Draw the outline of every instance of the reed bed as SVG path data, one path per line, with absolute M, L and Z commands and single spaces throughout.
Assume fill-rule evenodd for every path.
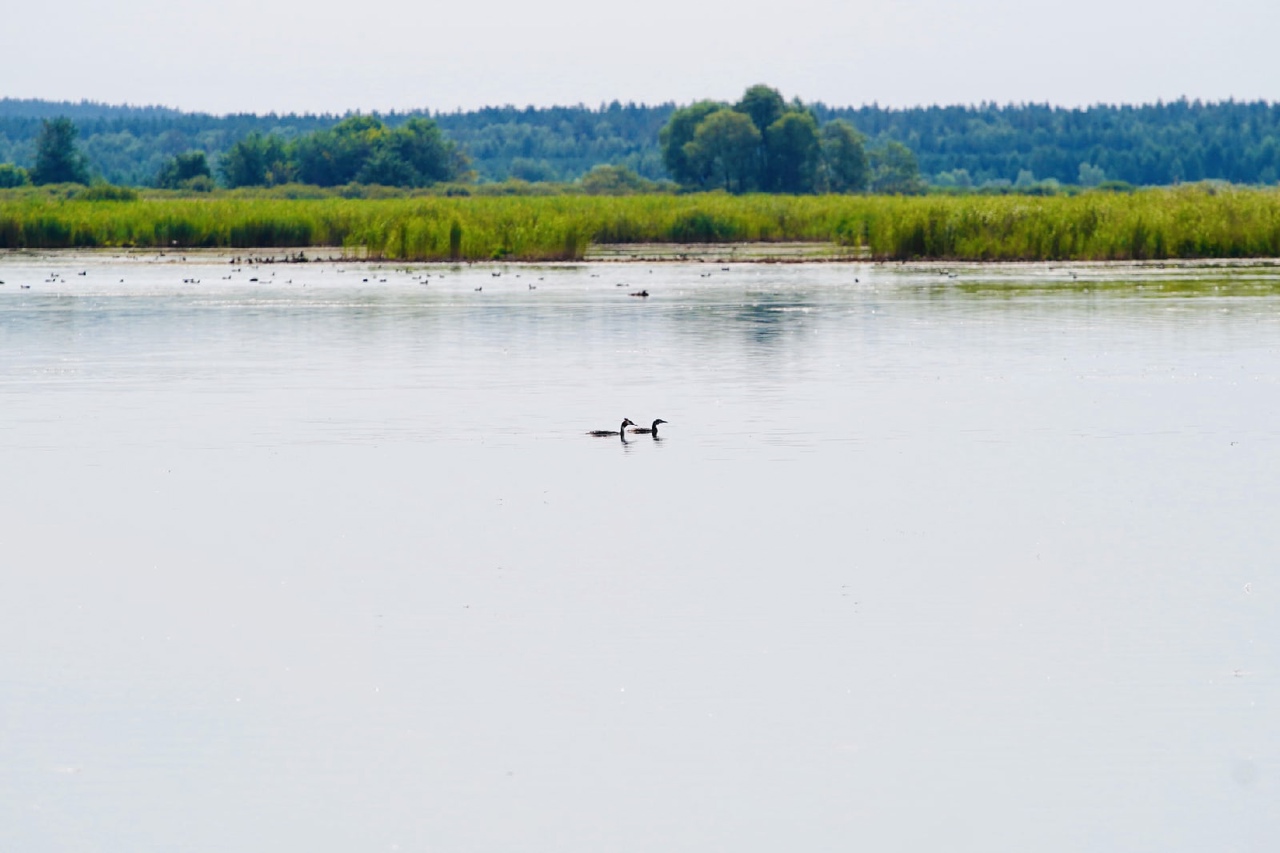
M 363 257 L 424 261 L 500 259 L 538 261 L 581 259 L 590 244 L 770 242 L 826 242 L 863 250 L 873 258 L 889 260 L 1115 260 L 1280 257 L 1280 190 L 1193 186 L 1122 194 L 1097 192 L 1068 196 L 854 196 L 692 195 L 412 198 L 380 200 L 207 198 L 203 199 L 144 198 L 133 201 L 98 201 L 0 194 L 0 249 L 108 247 L 304 248 L 333 245 Z

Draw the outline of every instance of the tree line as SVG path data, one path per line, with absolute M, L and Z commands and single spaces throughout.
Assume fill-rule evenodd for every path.
M 875 106 L 836 108 L 818 104 L 813 107 L 821 122 L 843 117 L 874 140 L 895 139 L 916 153 L 922 173 L 934 184 L 985 185 L 1050 180 L 1071 184 L 1116 180 L 1136 185 L 1169 185 L 1206 180 L 1220 180 L 1243 184 L 1274 184 L 1280 181 L 1280 103 L 1224 101 L 1212 102 L 1180 100 L 1141 105 L 1098 105 L 1081 108 L 1054 107 L 1047 104 L 944 106 L 892 109 Z
M 477 180 L 574 181 L 600 165 L 622 165 L 650 181 L 666 178 L 657 147 L 657 133 L 675 106 L 624 104 L 616 101 L 593 108 L 582 106 L 538 108 L 497 107 L 445 113 L 418 111 L 379 113 L 376 117 L 393 130 L 416 118 L 431 119 L 469 158 Z M 331 129 L 349 115 L 239 114 L 216 116 L 157 108 L 118 107 L 86 102 L 79 103 L 0 99 L 0 161 L 31 169 L 42 121 L 60 116 L 71 118 L 80 132 L 79 144 L 95 177 L 115 184 L 151 186 L 162 167 L 176 155 L 193 150 L 203 151 L 214 165 L 226 150 L 250 135 L 274 136 L 287 143 L 312 132 Z
M 836 118 L 820 128 L 813 112 L 797 100 L 788 104 L 777 90 L 759 84 L 748 89 L 737 105 L 703 101 L 675 111 L 657 133 L 663 167 L 684 187 L 697 190 L 716 189 L 789 193 L 877 191 L 895 193 L 919 191 L 922 187 L 912 152 L 894 141 L 869 156 L 862 136 L 846 121 Z M 218 156 L 216 172 L 223 186 L 231 188 L 299 183 L 331 188 L 351 184 L 416 187 L 471 178 L 469 157 L 430 119 L 415 117 L 394 128 L 372 115 L 353 115 L 332 126 L 289 138 L 280 133 L 251 131 Z M 0 171 L 0 186 L 26 183 L 89 182 L 88 160 L 74 143 L 78 130 L 70 118 L 41 119 L 34 170 L 28 175 L 10 165 Z M 152 183 L 161 188 L 207 191 L 215 186 L 215 173 L 204 151 L 190 150 L 164 160 Z M 596 164 L 581 178 L 585 191 L 626 193 L 644 190 L 647 181 L 622 164 Z
M 1280 104 L 1235 101 L 1207 102 L 1183 100 L 1142 105 L 1065 108 L 1034 104 L 945 106 L 893 109 L 874 105 L 852 108 L 813 103 L 805 107 L 821 129 L 841 118 L 864 135 L 868 158 L 897 141 L 915 156 L 922 181 L 938 186 L 981 187 L 1056 181 L 1065 184 L 1092 184 L 1111 179 L 1147 186 L 1216 179 L 1248 184 L 1273 184 L 1280 180 Z M 468 156 L 477 180 L 576 180 L 600 164 L 621 165 L 648 179 L 670 178 L 659 133 L 678 109 L 674 104 L 614 104 L 543 108 L 498 107 L 449 113 L 407 112 L 376 116 L 391 130 L 417 118 L 429 119 Z M 0 99 L 0 165 L 0 181 L 35 167 L 36 141 L 45 120 L 67 116 L 79 132 L 77 144 L 93 177 L 120 185 L 152 185 L 175 156 L 194 151 L 203 152 L 217 182 L 217 165 L 224 153 L 253 133 L 289 144 L 310 133 L 332 130 L 349 115 L 210 115 L 160 108 Z M 766 144 L 768 130 L 755 127 Z
M 376 117 L 357 115 L 342 120 L 331 128 L 307 133 L 290 140 L 278 134 L 253 131 L 232 145 L 217 158 L 216 171 L 224 187 L 269 186 L 295 182 L 330 188 L 354 183 L 404 187 L 421 187 L 468 177 L 468 159 L 431 119 L 414 118 L 393 129 Z M 90 183 L 89 160 L 75 144 L 78 130 L 68 117 L 41 119 L 41 130 L 37 138 L 34 168 L 29 171 L 11 164 L 0 164 L 0 188 L 36 183 Z M 164 160 L 151 184 L 161 188 L 206 191 L 215 187 L 215 171 L 204 151 L 191 149 Z
M 277 135 L 254 132 L 231 146 L 220 158 L 219 171 L 227 187 L 266 186 L 295 182 L 330 187 L 353 183 L 408 187 L 419 187 L 466 178 L 470 161 L 430 118 L 413 118 L 393 129 L 376 116 L 355 115 L 338 122 L 333 128 L 315 131 L 290 140 Z

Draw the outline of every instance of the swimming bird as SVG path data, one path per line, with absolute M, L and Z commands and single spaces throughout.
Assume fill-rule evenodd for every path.
M 635 434 L 650 434 L 657 438 L 659 425 L 669 423 L 662 419 L 655 419 L 650 428 L 638 427 L 633 426 L 633 428 L 629 431 Z
M 618 431 L 604 430 L 593 430 L 588 432 L 587 435 L 598 437 L 625 436 L 626 427 L 631 426 L 635 423 L 624 417 L 621 423 L 620 427 Z
M 642 290 L 640 291 L 631 293 L 630 296 L 635 297 L 647 298 L 650 295 L 647 290 Z

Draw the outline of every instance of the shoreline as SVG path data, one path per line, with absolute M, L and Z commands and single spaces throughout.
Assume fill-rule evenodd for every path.
M 758 242 L 750 243 L 666 244 L 605 244 L 591 247 L 582 259 L 549 261 L 512 259 L 419 261 L 354 254 L 339 247 L 252 249 L 192 248 L 165 251 L 131 248 L 0 249 L 0 264 L 21 260 L 124 262 L 164 264 L 217 263 L 252 265 L 365 264 L 373 266 L 413 267 L 514 266 L 541 267 L 564 267 L 596 264 L 615 265 L 638 264 L 717 264 L 760 265 L 843 264 L 904 270 L 973 269 L 987 268 L 1040 270 L 1051 269 L 1130 269 L 1153 270 L 1280 268 L 1280 257 L 1137 260 L 976 260 L 943 258 L 903 260 L 873 259 L 869 253 L 834 244 L 807 242 Z

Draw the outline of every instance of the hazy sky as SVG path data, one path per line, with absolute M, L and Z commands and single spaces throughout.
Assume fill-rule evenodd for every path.
M 157 104 L 211 112 L 321 111 L 466 108 L 492 104 L 545 105 L 614 100 L 650 102 L 736 97 L 749 83 L 768 82 L 790 96 L 842 105 L 878 102 L 883 105 L 1033 101 L 1069 105 L 1178 98 L 1280 100 L 1280 68 L 1274 43 L 1280 23 L 1278 0 L 1222 0 L 1215 4 L 1185 0 L 1053 0 L 898 0 L 772 0 L 655 0 L 622 4 L 576 0 L 362 0 L 225 0 L 216 4 L 161 0 L 64 0 L 54 8 L 36 3 L 10 4 L 0 56 L 0 96 Z

